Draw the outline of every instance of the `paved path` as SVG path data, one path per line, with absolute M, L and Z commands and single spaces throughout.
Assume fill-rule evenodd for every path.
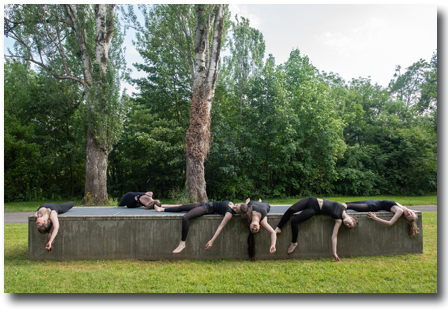
M 152 215 L 157 214 L 164 215 L 168 215 L 168 213 L 158 213 L 154 211 L 149 211 L 142 209 L 130 209 L 119 207 L 103 207 L 99 208 L 95 207 L 90 208 L 86 207 L 75 207 L 68 213 L 60 216 L 73 215 L 93 215 L 89 213 L 93 211 L 99 215 L 117 215 L 116 210 L 122 215 L 137 215 L 150 214 Z M 28 224 L 28 216 L 33 216 L 35 212 L 4 212 L 4 224 Z M 437 212 L 437 205 L 422 205 L 420 206 L 409 206 L 410 209 L 418 211 L 427 212 Z M 286 206 L 272 206 L 271 213 L 284 213 L 289 206 L 285 205 Z M 176 213 L 170 213 L 174 215 Z

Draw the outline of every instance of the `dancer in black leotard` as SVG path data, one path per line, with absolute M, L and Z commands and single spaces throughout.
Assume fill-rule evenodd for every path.
M 371 200 L 364 201 L 346 202 L 347 209 L 352 209 L 359 212 L 369 212 L 368 215 L 369 218 L 390 226 L 392 226 L 398 219 L 403 214 L 408 222 L 408 233 L 411 238 L 415 236 L 419 231 L 417 224 L 417 216 L 414 211 L 394 201 L 389 201 L 385 200 L 381 201 Z M 395 213 L 390 222 L 377 217 L 374 212 L 377 212 L 381 210 L 388 211 Z
M 277 233 L 281 233 L 282 228 L 295 212 L 301 211 L 301 213 L 297 215 L 291 220 L 292 240 L 290 247 L 288 249 L 288 253 L 292 253 L 297 246 L 298 227 L 299 223 L 307 220 L 318 214 L 328 215 L 335 219 L 335 224 L 332 236 L 332 242 L 333 254 L 336 261 L 340 260 L 337 254 L 337 235 L 342 222 L 349 228 L 353 228 L 358 225 L 359 220 L 355 217 L 351 217 L 347 215 L 345 206 L 343 204 L 323 199 L 319 199 L 314 197 L 310 197 L 300 200 L 289 208 L 282 217 L 275 231 Z
M 255 260 L 255 243 L 254 234 L 258 233 L 261 226 L 269 232 L 271 236 L 271 240 L 270 253 L 275 253 L 276 249 L 276 233 L 268 223 L 267 220 L 267 214 L 270 210 L 270 205 L 266 202 L 262 202 L 261 199 L 257 202 L 251 201 L 247 199 L 245 204 L 236 204 L 236 208 L 239 209 L 243 220 L 246 224 L 249 230 L 249 235 L 247 240 L 248 244 L 248 252 L 250 260 L 253 261 Z
M 180 244 L 172 253 L 179 253 L 186 247 L 185 243 L 189 229 L 189 221 L 207 214 L 212 214 L 216 213 L 224 216 L 224 217 L 213 238 L 206 244 L 206 249 L 209 249 L 212 245 L 214 241 L 224 227 L 232 217 L 235 212 L 232 208 L 234 208 L 234 204 L 229 201 L 224 201 L 220 202 L 204 202 L 185 205 L 167 208 L 155 206 L 155 210 L 158 212 L 166 211 L 165 212 L 188 212 L 182 218 L 182 235 Z
M 127 192 L 122 198 L 118 206 L 126 206 L 129 208 L 145 207 L 146 211 L 154 208 L 154 205 L 162 206 L 161 202 L 157 199 L 155 200 L 152 198 L 153 192 Z M 176 207 L 180 205 L 163 205 L 163 207 Z
M 60 204 L 52 203 L 45 203 L 39 207 L 35 215 L 37 230 L 42 234 L 48 233 L 48 241 L 45 248 L 49 253 L 52 249 L 52 244 L 58 232 L 59 228 L 58 214 L 64 213 L 68 211 L 76 204 L 72 201 Z

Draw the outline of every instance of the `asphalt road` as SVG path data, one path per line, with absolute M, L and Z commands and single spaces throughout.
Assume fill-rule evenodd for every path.
M 33 216 L 35 212 L 5 212 L 4 215 L 4 224 L 27 224 L 28 222 L 28 218 L 29 216 Z M 437 205 L 423 205 L 419 206 L 409 206 L 408 208 L 412 209 L 413 210 L 425 212 L 437 212 Z

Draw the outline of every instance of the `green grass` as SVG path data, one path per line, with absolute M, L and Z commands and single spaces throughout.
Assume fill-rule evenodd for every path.
M 369 196 L 353 197 L 347 196 L 343 197 L 339 196 L 335 197 L 325 196 L 321 197 L 340 202 L 346 202 L 371 199 L 382 200 L 393 200 L 405 206 L 420 205 L 437 205 L 437 195 L 425 196 L 388 196 L 381 195 L 377 196 Z M 4 203 L 4 212 L 27 212 L 36 211 L 38 207 L 44 203 L 59 203 L 68 202 L 69 200 L 62 201 L 60 200 L 47 200 L 43 201 L 19 202 Z M 274 199 L 263 199 L 272 205 L 293 204 L 300 200 L 300 198 L 278 198 Z M 164 204 L 176 204 L 176 202 L 170 199 L 159 199 Z M 118 204 L 119 200 L 111 198 L 109 206 L 114 206 Z M 75 199 L 75 206 L 81 206 L 81 199 L 77 200 Z M 236 203 L 241 202 L 245 202 L 245 200 L 232 200 Z M 252 200 L 258 200 L 258 198 L 252 198 Z
M 437 293 L 437 212 L 424 212 L 423 217 L 424 249 L 423 254 L 411 254 L 392 256 L 342 258 L 339 263 L 329 259 L 311 259 L 280 261 L 271 261 L 259 260 L 255 262 L 230 260 L 208 261 L 159 261 L 155 262 L 127 260 L 71 261 L 62 262 L 46 261 L 27 261 L 27 225 L 4 225 L 4 292 L 9 293 L 137 293 L 145 292 L 162 293 L 337 293 Z

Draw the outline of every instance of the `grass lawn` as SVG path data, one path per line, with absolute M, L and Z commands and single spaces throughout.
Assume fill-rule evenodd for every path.
M 377 196 L 362 196 L 358 197 L 342 196 L 337 196 L 333 197 L 329 196 L 316 196 L 316 197 L 329 199 L 333 201 L 342 202 L 340 203 L 346 202 L 364 200 L 372 199 L 381 200 L 393 200 L 405 206 L 420 205 L 437 205 L 437 195 L 425 196 L 394 196 L 381 195 Z M 36 211 L 38 207 L 44 203 L 63 203 L 71 200 L 46 200 L 44 201 L 16 202 L 6 203 L 4 205 L 4 212 L 29 212 Z M 293 204 L 300 200 L 300 198 L 278 198 L 274 199 L 264 199 L 272 205 Z M 175 200 L 167 199 L 159 199 L 164 204 L 176 204 Z M 112 199 L 111 198 L 109 206 L 116 206 L 120 200 Z M 74 202 L 76 207 L 81 206 L 82 199 L 75 199 Z M 241 202 L 245 202 L 245 200 L 232 200 L 236 203 Z M 252 200 L 259 200 L 255 196 Z
M 437 293 L 437 212 L 424 212 L 423 217 L 424 249 L 422 254 L 413 254 L 390 256 L 341 258 L 341 262 L 335 262 L 330 259 L 307 259 L 291 261 L 271 261 L 259 260 L 255 262 L 234 260 L 204 261 L 139 261 L 129 260 L 69 261 L 63 262 L 27 260 L 27 225 L 4 225 L 4 293 L 11 293 L 250 293 Z

